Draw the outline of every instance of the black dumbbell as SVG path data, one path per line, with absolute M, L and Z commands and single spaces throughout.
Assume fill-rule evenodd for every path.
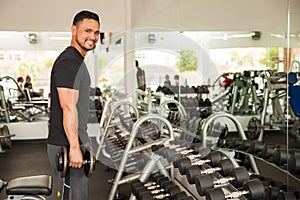
M 200 169 L 199 166 L 192 166 L 186 169 L 186 175 L 187 179 L 190 184 L 194 184 L 195 182 L 195 177 L 199 175 L 211 174 L 215 172 L 219 172 L 220 173 L 224 176 L 228 174 L 234 167 L 232 163 L 229 159 L 223 159 L 225 160 L 220 160 L 217 165 L 217 167 L 212 167 L 208 165 L 204 165 L 201 167 L 205 169 Z
M 192 160 L 186 157 L 183 157 L 181 158 L 177 161 L 176 162 L 178 166 L 179 172 L 182 174 L 180 175 L 185 175 L 186 169 L 191 166 L 194 165 L 202 165 L 206 163 L 211 163 L 212 166 L 216 166 L 216 165 L 222 158 L 221 153 L 218 151 L 212 151 L 214 152 L 210 152 L 206 157 L 206 159 L 198 159 Z
M 170 162 L 173 162 L 182 157 L 186 157 L 190 159 L 203 158 L 210 152 L 210 149 L 208 148 L 203 148 L 199 150 L 196 152 L 192 149 L 185 149 L 181 148 L 183 149 L 176 149 L 178 150 L 170 149 L 165 151 L 164 154 L 165 158 Z M 175 163 L 176 168 L 177 167 L 176 164 L 178 163 Z
M 269 161 L 279 166 L 282 165 L 286 164 L 288 160 L 288 152 L 286 148 L 282 148 L 278 147 L 280 148 L 275 148 L 273 153 L 272 155 L 269 159 Z
M 130 171 L 142 170 L 147 162 L 148 160 L 148 158 L 142 153 L 137 153 L 139 154 L 134 154 L 128 158 L 126 163 L 125 165 L 125 169 L 127 172 Z M 113 160 L 114 163 L 117 169 L 118 169 L 121 163 L 122 159 L 123 158 L 121 158 L 117 160 Z
M 261 150 L 261 151 L 257 153 L 257 157 L 258 156 L 265 159 L 269 159 L 273 154 L 275 150 L 276 146 L 272 144 L 265 144 Z
M 92 148 L 88 148 L 85 152 L 83 156 L 84 161 L 83 162 L 84 172 L 87 177 L 90 177 L 92 174 L 95 168 L 96 162 L 95 155 L 94 157 Z M 61 177 L 65 177 L 67 172 L 68 166 L 68 157 L 69 153 L 68 148 L 64 146 L 61 151 L 57 153 L 57 170 L 61 172 Z
M 229 176 L 217 179 L 214 179 L 214 175 L 212 174 L 204 175 L 200 175 L 195 177 L 195 182 L 196 188 L 200 196 L 202 196 L 205 194 L 206 190 L 216 187 L 220 186 L 220 184 L 223 188 L 224 184 L 232 183 L 231 184 L 238 188 L 242 186 L 244 182 L 250 179 L 249 174 L 246 168 L 242 167 L 240 167 L 232 169 Z
M 169 178 L 164 176 L 160 174 L 155 174 L 157 175 L 153 175 L 153 177 L 155 181 L 144 183 L 139 180 L 136 181 L 132 183 L 131 184 L 132 193 L 136 196 L 137 196 L 137 194 L 136 190 L 139 188 L 145 188 L 154 186 L 158 186 L 162 185 L 166 182 L 169 182 Z
M 265 191 L 264 186 L 261 181 L 260 181 L 257 179 L 253 179 L 246 181 L 243 186 L 243 190 L 236 191 L 229 193 L 225 194 L 222 188 L 216 188 L 210 189 L 206 191 L 206 199 L 209 200 L 219 200 L 234 199 L 244 196 L 249 200 L 261 200 L 265 199 Z
M 211 151 L 211 149 L 209 148 L 204 148 L 200 149 L 198 154 L 192 154 L 187 151 L 184 151 L 179 153 L 169 152 L 167 156 L 167 160 L 169 160 L 169 162 L 173 162 L 173 166 L 176 168 L 178 168 L 178 162 L 183 158 L 187 158 L 191 160 L 199 159 L 203 159 L 206 158 Z
M 163 179 L 164 180 L 160 183 L 156 185 L 145 187 L 139 187 L 135 189 L 136 197 L 139 199 L 144 199 L 142 198 L 146 195 L 143 195 L 144 193 L 150 191 L 150 192 L 152 195 L 156 195 L 167 192 L 176 190 L 174 188 L 174 187 L 178 187 L 173 182 L 169 180 L 167 181 Z
M 171 197 L 171 198 L 176 199 L 176 195 L 180 194 L 181 196 L 181 192 L 182 192 L 178 186 L 176 185 L 173 186 L 169 188 L 168 187 L 167 193 L 155 194 L 153 194 L 153 190 L 151 193 L 151 191 L 147 191 L 143 192 L 138 195 L 140 200 L 144 200 L 161 199 Z
M 209 124 L 207 132 L 207 135 L 214 137 L 226 138 L 225 137 L 227 136 L 228 132 L 228 126 L 226 124 L 222 124 L 219 122 L 214 122 L 216 123 L 211 122 L 213 123 Z
M 289 154 L 288 163 L 288 171 L 293 174 L 297 174 L 300 173 L 300 156 L 298 154 L 294 155 L 293 154 Z
M 189 157 L 190 159 L 201 158 L 205 157 L 210 151 L 210 149 L 208 148 L 202 148 L 200 143 L 195 143 L 190 146 L 190 149 L 186 147 L 182 147 L 174 148 L 176 149 L 164 147 L 159 150 L 156 151 L 156 153 L 166 158 L 168 161 L 174 164 L 175 167 L 177 167 L 177 163 L 173 163 L 175 161 L 181 157 Z
M 258 141 L 253 141 L 251 145 L 248 149 L 247 152 L 252 154 L 256 154 L 255 155 L 262 151 L 264 148 L 266 144 L 264 142 Z

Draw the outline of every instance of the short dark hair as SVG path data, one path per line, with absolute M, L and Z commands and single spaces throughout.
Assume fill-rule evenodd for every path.
M 135 62 L 136 66 L 139 66 L 139 63 L 136 59 Z
M 23 77 L 18 77 L 17 80 L 17 82 L 21 82 L 19 81 L 23 80 Z
M 77 24 L 85 19 L 93 19 L 99 23 L 100 25 L 100 22 L 98 14 L 91 12 L 92 11 L 83 10 L 76 14 L 73 20 L 73 25 L 77 25 Z

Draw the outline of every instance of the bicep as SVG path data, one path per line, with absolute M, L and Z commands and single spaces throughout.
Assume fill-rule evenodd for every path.
M 78 101 L 79 93 L 79 91 L 74 89 L 66 88 L 57 88 L 59 99 L 60 105 L 63 110 L 68 109 L 66 110 L 71 110 L 75 108 Z

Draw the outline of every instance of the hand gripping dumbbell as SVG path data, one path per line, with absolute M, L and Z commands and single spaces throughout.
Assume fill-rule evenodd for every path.
M 206 190 L 220 186 L 224 186 L 224 184 L 226 184 L 230 183 L 237 188 L 241 187 L 245 181 L 247 181 L 250 179 L 248 171 L 243 167 L 240 167 L 232 169 L 229 176 L 216 179 L 214 175 L 212 174 L 204 175 L 200 175 L 195 177 L 195 183 L 197 191 L 201 196 L 205 195 Z
M 260 181 L 256 179 L 252 179 L 245 182 L 244 182 L 243 186 L 243 190 L 236 191 L 228 193 L 224 193 L 226 192 L 221 188 L 216 188 L 210 189 L 206 191 L 206 200 L 219 200 L 234 199 L 244 196 L 249 200 L 264 200 L 265 198 L 265 191 L 264 186 L 261 181 Z
M 91 148 L 87 148 L 83 156 L 84 161 L 83 162 L 84 172 L 87 177 L 89 177 L 93 174 L 94 168 L 95 170 L 96 161 L 95 157 L 93 153 L 93 149 Z M 61 177 L 65 177 L 67 172 L 68 166 L 68 158 L 69 152 L 68 148 L 64 146 L 61 151 L 57 153 L 57 170 L 61 172 Z
M 222 156 L 220 152 L 218 151 L 212 151 L 214 152 L 210 152 L 206 157 L 206 159 L 196 159 L 192 160 L 186 157 L 183 157 L 179 159 L 176 161 L 179 171 L 182 174 L 180 175 L 185 175 L 186 171 L 187 168 L 193 165 L 202 165 L 206 163 L 210 163 L 212 166 L 216 166 L 216 165 L 222 158 Z
M 195 177 L 199 175 L 211 174 L 215 172 L 218 172 L 224 176 L 228 174 L 234 167 L 230 159 L 223 159 L 225 160 L 220 160 L 217 165 L 217 166 L 212 168 L 211 166 L 207 165 L 202 165 L 201 170 L 199 166 L 192 166 L 186 169 L 186 175 L 187 179 L 190 184 L 194 184 L 195 182 Z

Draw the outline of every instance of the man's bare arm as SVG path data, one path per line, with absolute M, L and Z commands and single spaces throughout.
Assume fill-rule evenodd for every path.
M 66 88 L 57 88 L 59 97 L 60 105 L 63 111 L 63 124 L 66 135 L 70 145 L 69 156 L 69 166 L 72 167 L 76 168 L 80 168 L 82 165 L 83 160 L 78 137 L 78 113 L 76 105 L 78 101 L 79 95 L 79 91 L 77 90 Z

